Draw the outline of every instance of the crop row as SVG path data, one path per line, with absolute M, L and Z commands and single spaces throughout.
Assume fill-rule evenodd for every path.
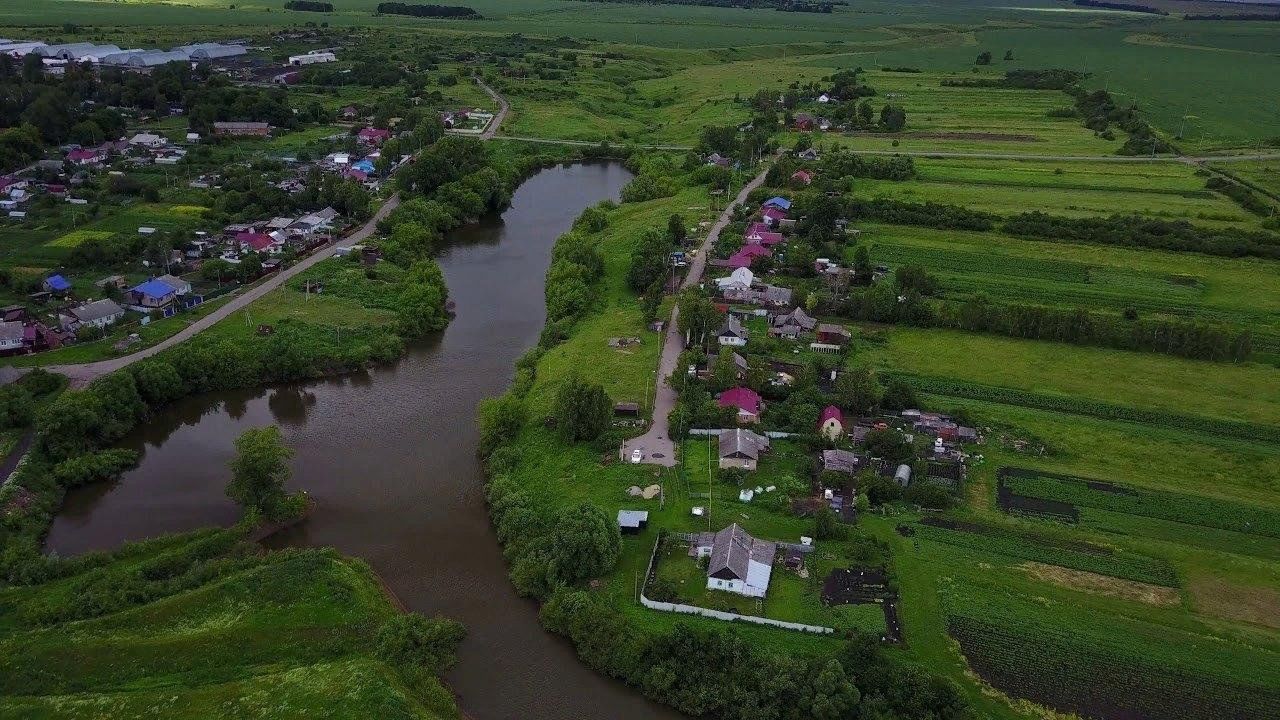
M 1090 278 L 1090 267 L 1082 263 L 1048 260 L 1039 260 L 946 249 L 937 249 L 878 243 L 873 246 L 871 253 L 876 259 L 896 265 L 915 264 L 934 270 L 946 272 L 969 272 L 1033 278 L 1064 282 L 1087 283 Z
M 950 614 L 947 619 L 949 633 L 956 639 L 971 667 L 991 685 L 1012 696 L 1026 698 L 1058 710 L 1102 720 L 1177 718 L 1184 720 L 1220 720 L 1224 718 L 1280 718 L 1280 689 L 1251 683 L 1252 675 L 1241 675 L 1239 680 L 1181 670 L 1153 661 L 1153 657 L 1123 647 L 1123 643 L 1100 645 L 1051 623 L 1011 622 L 1010 618 L 975 613 L 970 615 Z
M 1125 551 L 1078 541 L 1064 541 L 1047 535 L 976 523 L 957 523 L 927 518 L 916 530 L 919 537 L 959 547 L 978 550 L 1005 556 L 1140 582 L 1177 588 L 1178 580 L 1173 568 L 1163 560 Z
M 1019 495 L 1057 501 L 1074 505 L 1250 534 L 1280 538 L 1280 513 L 1269 509 L 1221 500 L 1171 492 L 1131 488 L 1085 478 L 1014 468 L 1002 468 L 1000 472 L 1004 487 Z
M 1025 390 L 960 381 L 951 379 L 893 372 L 892 378 L 906 383 L 919 392 L 1086 416 L 1109 420 L 1133 422 L 1231 438 L 1280 444 L 1280 427 L 1240 421 L 1211 418 L 1161 410 L 1145 409 L 1088 399 L 1040 393 Z

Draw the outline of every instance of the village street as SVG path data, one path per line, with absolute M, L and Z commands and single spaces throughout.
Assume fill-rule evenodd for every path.
M 675 465 L 675 445 L 669 436 L 669 416 L 677 401 L 677 393 L 670 381 L 677 369 L 678 360 L 684 348 L 684 339 L 678 329 L 678 307 L 674 307 L 668 323 L 658 370 L 652 424 L 644 435 L 627 441 L 622 445 L 621 454 L 624 461 L 630 461 L 634 450 L 641 450 L 643 463 L 670 467 Z M 766 163 L 765 167 L 745 186 L 725 209 L 710 230 L 691 263 L 680 289 L 692 287 L 700 282 L 710 253 L 724 227 L 730 222 L 735 208 L 746 202 L 749 194 L 763 183 L 772 163 Z
M 82 387 L 98 377 L 123 368 L 145 358 L 150 357 L 184 341 L 207 329 L 275 289 L 280 287 L 289 280 L 332 255 L 335 249 L 349 247 L 362 242 L 372 236 L 376 231 L 377 223 L 391 213 L 399 204 L 399 192 L 389 198 L 366 223 L 354 232 L 329 244 L 258 284 L 238 293 L 222 306 L 179 332 L 155 345 L 125 356 L 91 363 L 68 365 L 50 365 L 45 369 L 67 376 L 73 387 Z

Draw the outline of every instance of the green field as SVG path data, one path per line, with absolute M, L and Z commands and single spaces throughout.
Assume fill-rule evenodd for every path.
M 433 675 L 407 667 L 392 667 L 375 656 L 373 639 L 377 629 L 398 613 L 367 566 L 324 550 L 291 551 L 261 555 L 233 529 L 172 537 L 121 549 L 107 569 L 95 568 L 92 559 L 71 575 L 39 585 L 0 589 L 0 638 L 3 693 L 0 716 L 33 718 L 98 717 L 126 718 L 351 716 L 372 713 L 385 718 L 458 718 L 451 695 Z M 123 582 L 134 588 L 130 596 L 116 592 Z

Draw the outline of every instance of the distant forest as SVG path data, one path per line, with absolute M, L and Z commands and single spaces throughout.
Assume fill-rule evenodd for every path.
M 394 14 L 418 17 L 449 18 L 482 19 L 481 15 L 471 8 L 463 6 L 449 6 L 430 4 L 415 4 L 399 2 L 382 2 L 377 7 L 377 12 L 383 14 Z
M 328 13 L 334 10 L 332 3 L 326 2 L 318 2 L 310 0 L 290 0 L 283 5 L 286 10 L 300 11 L 323 12 Z
M 1169 15 L 1167 11 L 1154 7 L 1144 5 L 1116 2 L 1111 2 L 1103 0 L 1073 0 L 1073 3 L 1078 6 L 1099 8 L 1123 11 L 1146 13 L 1162 15 Z
M 623 2 L 633 4 L 659 4 L 686 5 L 751 9 L 771 9 L 786 12 L 832 13 L 834 6 L 848 6 L 847 0 L 816 0 L 811 2 L 802 0 L 587 0 L 597 2 Z

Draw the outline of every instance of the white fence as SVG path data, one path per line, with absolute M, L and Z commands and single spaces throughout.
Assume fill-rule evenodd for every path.
M 831 634 L 835 632 L 834 628 L 795 623 L 754 616 L 750 616 L 675 603 L 653 601 L 644 596 L 642 591 L 640 598 L 642 605 L 651 609 L 667 612 L 695 615 L 726 621 L 734 622 L 739 621 L 782 628 L 791 630 L 821 634 Z
M 754 616 L 749 616 L 676 603 L 653 601 L 647 598 L 642 588 L 639 596 L 640 602 L 644 607 L 660 611 L 701 616 L 731 622 L 738 621 L 818 634 L 835 634 L 835 628 L 782 621 Z M 645 576 L 644 584 L 646 587 L 653 573 L 653 567 L 661 538 L 655 541 Z M 672 533 L 672 535 L 688 541 L 694 539 L 696 535 L 689 533 Z
M 696 436 L 717 436 L 726 430 L 724 429 L 702 429 L 694 428 L 688 430 L 688 434 Z M 772 439 L 783 439 L 795 436 L 798 434 L 778 431 L 766 431 L 760 434 L 762 434 Z

